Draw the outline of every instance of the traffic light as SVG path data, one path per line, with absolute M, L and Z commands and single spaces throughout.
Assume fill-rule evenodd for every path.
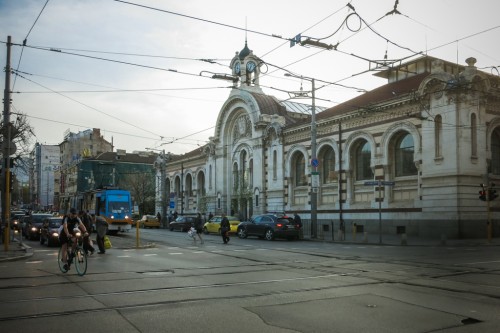
M 486 201 L 486 192 L 484 190 L 480 190 L 479 193 L 479 199 L 483 201 Z

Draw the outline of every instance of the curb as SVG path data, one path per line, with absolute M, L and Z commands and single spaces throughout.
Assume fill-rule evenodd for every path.
M 21 250 L 16 250 L 19 252 L 23 252 L 24 250 L 24 254 L 8 256 L 10 255 L 5 256 L 7 257 L 2 257 L 2 255 L 0 255 L 0 262 L 13 261 L 21 260 L 22 259 L 31 257 L 34 253 L 33 249 L 29 246 L 24 244 L 17 244 L 19 245 L 17 246 L 21 248 Z

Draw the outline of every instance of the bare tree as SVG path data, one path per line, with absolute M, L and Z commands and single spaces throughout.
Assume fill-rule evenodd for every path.
M 128 189 L 131 193 L 135 203 L 139 206 L 139 212 L 140 216 L 149 213 L 154 213 L 155 205 L 155 189 L 154 174 L 146 172 L 141 173 L 137 173 L 127 174 L 122 184 L 124 188 Z

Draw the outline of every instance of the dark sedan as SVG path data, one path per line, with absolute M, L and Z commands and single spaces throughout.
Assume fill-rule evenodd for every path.
M 31 215 L 23 217 L 23 228 L 24 228 L 23 232 L 26 238 L 32 240 L 38 240 L 40 236 L 40 230 L 42 226 L 44 218 L 52 217 L 54 215 L 47 213 L 36 213 Z
M 267 240 L 272 240 L 276 238 L 297 239 L 299 238 L 299 226 L 289 219 L 270 214 L 265 214 L 263 215 L 257 215 L 253 217 L 248 221 L 242 222 L 238 225 L 237 234 L 239 238 L 246 238 L 249 236 L 256 236 L 260 238 L 264 238 Z
M 195 225 L 195 222 L 196 216 L 179 216 L 176 220 L 169 223 L 169 227 L 170 231 L 178 230 L 183 232 L 187 232 L 191 227 Z
M 44 245 L 43 244 L 47 243 L 47 246 L 59 245 L 59 229 L 61 226 L 63 221 L 63 217 L 50 217 L 44 219 L 41 229 L 40 236 L 40 244 Z

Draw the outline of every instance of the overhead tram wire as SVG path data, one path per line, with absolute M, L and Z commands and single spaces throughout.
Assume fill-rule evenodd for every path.
M 26 45 L 27 41 L 27 39 L 37 22 L 43 12 L 49 1 L 50 0 L 47 0 L 33 24 L 27 34 L 23 42 L 23 46 L 21 49 L 19 60 L 17 65 L 16 70 L 18 70 L 21 63 L 22 58 L 24 49 L 24 45 Z M 16 77 L 15 76 L 14 81 L 12 87 L 12 89 L 14 89 L 16 81 Z

